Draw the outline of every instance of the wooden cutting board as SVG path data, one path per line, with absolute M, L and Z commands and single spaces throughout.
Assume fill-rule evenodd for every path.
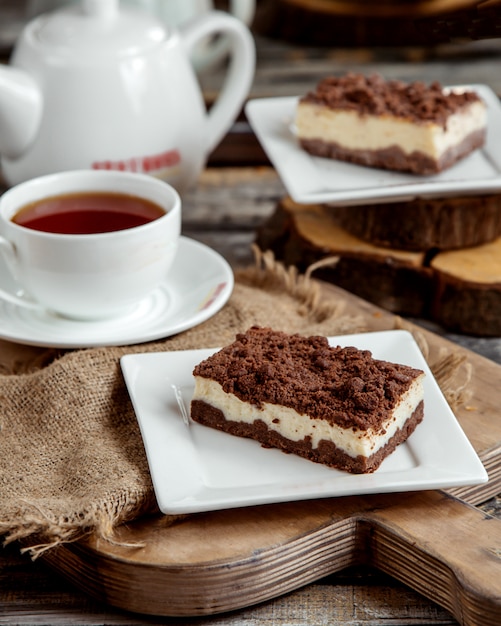
M 473 506 L 501 492 L 501 366 L 418 327 L 410 326 L 428 344 L 430 363 L 444 351 L 464 354 L 473 369 L 470 401 L 455 413 L 489 473 L 490 481 L 483 485 L 451 490 L 336 498 L 253 507 L 191 515 L 170 527 L 162 515 L 144 518 L 118 528 L 115 545 L 91 535 L 87 540 L 61 546 L 42 557 L 82 589 L 98 599 L 129 611 L 166 616 L 188 616 L 207 615 L 246 607 L 286 593 L 351 565 L 366 564 L 379 568 L 449 610 L 462 625 L 489 626 L 501 623 L 501 521 L 487 515 Z M 326 285 L 324 289 L 338 294 L 348 301 L 348 312 L 366 316 L 368 331 L 395 328 L 396 317 L 333 286 Z

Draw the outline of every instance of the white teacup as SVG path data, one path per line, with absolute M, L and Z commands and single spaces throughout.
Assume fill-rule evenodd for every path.
M 31 309 L 48 310 L 65 317 L 84 320 L 105 319 L 125 314 L 155 290 L 165 279 L 176 253 L 181 227 L 181 202 L 178 193 L 168 184 L 147 175 L 123 172 L 82 170 L 57 173 L 30 180 L 11 188 L 0 197 L 0 250 L 19 290 L 16 295 L 0 288 L 0 298 Z M 15 223 L 13 219 L 23 208 L 42 199 L 79 194 L 85 195 L 90 192 L 124 195 L 146 200 L 154 204 L 159 216 L 142 225 L 106 232 L 87 234 L 65 234 L 41 231 Z

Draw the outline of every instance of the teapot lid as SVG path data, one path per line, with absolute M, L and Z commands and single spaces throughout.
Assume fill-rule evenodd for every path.
M 40 16 L 27 26 L 27 35 L 34 45 L 40 46 L 68 57 L 81 57 L 87 60 L 98 59 L 102 60 L 107 55 L 136 55 L 166 40 L 169 34 L 162 22 L 148 13 L 140 10 L 120 10 L 118 0 L 82 0 L 79 4 L 69 6 Z

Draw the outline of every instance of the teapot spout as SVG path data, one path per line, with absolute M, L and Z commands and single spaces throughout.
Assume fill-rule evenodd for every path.
M 22 155 L 35 138 L 40 124 L 42 113 L 42 94 L 35 80 L 23 70 L 10 66 L 0 65 L 0 155 L 14 159 Z

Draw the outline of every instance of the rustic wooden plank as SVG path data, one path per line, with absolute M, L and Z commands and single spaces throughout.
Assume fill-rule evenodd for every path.
M 285 193 L 285 187 L 272 167 L 259 166 L 255 167 L 243 167 L 207 168 L 200 176 L 196 187 L 182 194 L 183 222 L 183 229 L 210 229 L 220 232 L 246 231 L 253 232 L 272 211 L 278 201 Z
M 182 226 L 183 234 L 198 240 L 221 252 L 233 267 L 243 267 L 253 262 L 253 255 L 251 247 L 255 239 L 255 231 L 273 210 L 279 199 L 285 192 L 283 185 L 272 167 L 257 167 L 225 168 L 210 168 L 204 171 L 200 177 L 196 188 L 185 193 L 182 198 Z

